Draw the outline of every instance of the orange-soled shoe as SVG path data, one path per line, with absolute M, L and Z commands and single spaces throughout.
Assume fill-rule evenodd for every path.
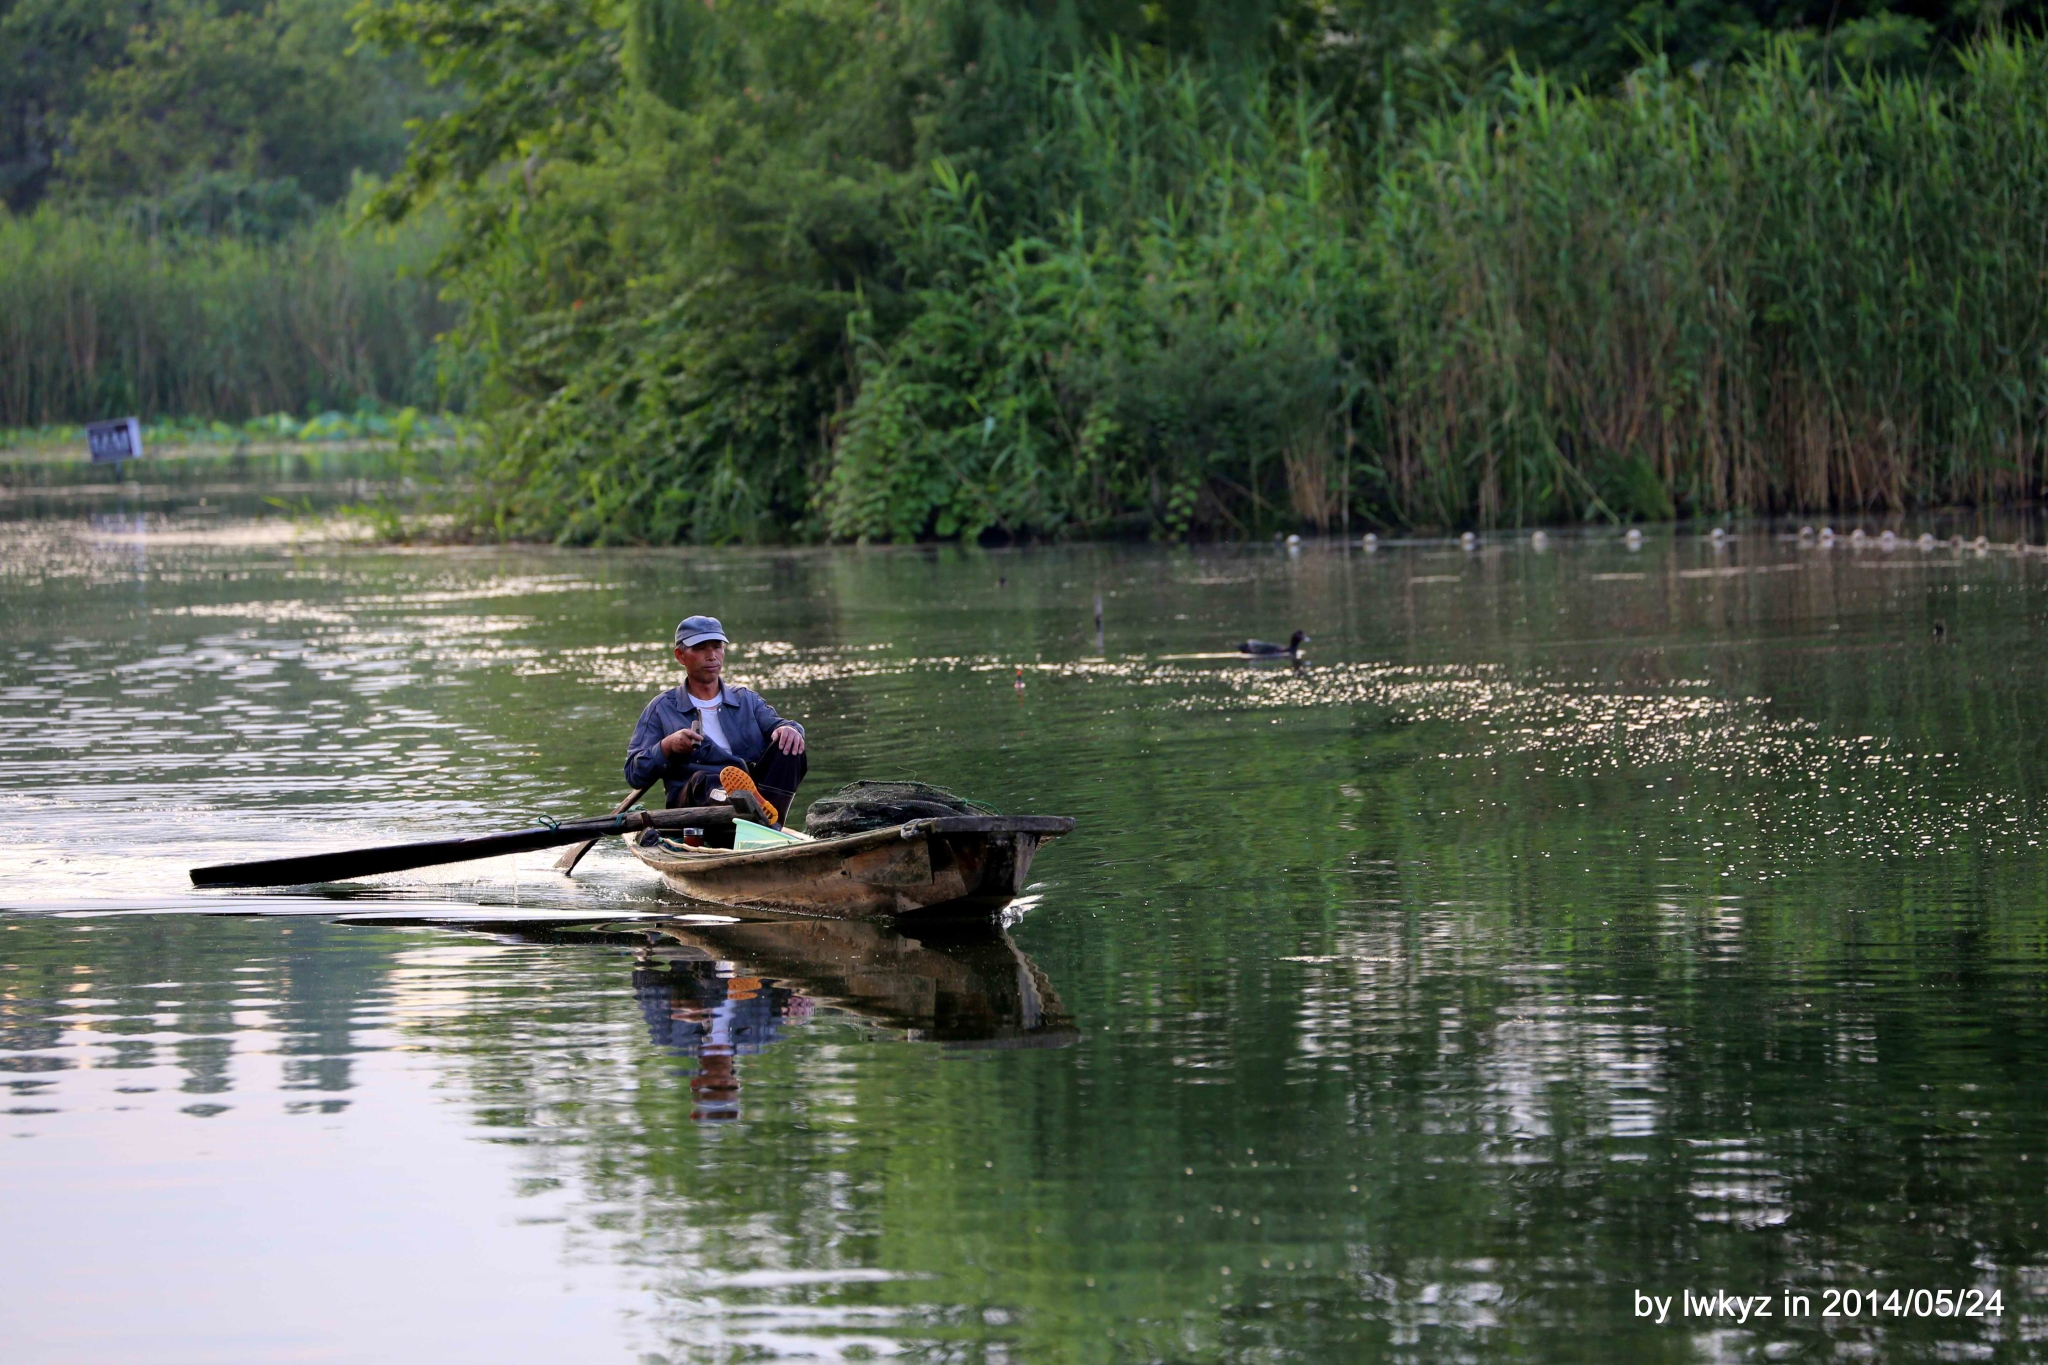
M 727 792 L 742 791 L 752 793 L 760 802 L 770 825 L 780 825 L 779 813 L 774 805 L 762 794 L 749 774 L 739 766 L 727 766 L 720 771 L 717 784 Z

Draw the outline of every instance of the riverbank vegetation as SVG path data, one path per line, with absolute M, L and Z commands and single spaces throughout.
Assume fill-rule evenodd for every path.
M 283 0 L 259 5 L 181 0 L 0 0 L 0 427 L 30 427 L 123 415 L 243 420 L 284 410 L 304 419 L 324 411 L 411 404 L 439 406 L 443 395 L 433 343 L 456 319 L 427 272 L 443 236 L 431 214 L 397 232 L 348 234 L 349 197 L 404 163 L 407 117 L 431 115 L 445 105 L 408 58 L 356 51 L 346 0 Z
M 447 41 L 473 4 L 423 0 L 374 13 L 368 31 L 480 92 L 473 126 L 442 128 L 380 202 L 395 217 L 434 197 L 454 205 L 463 246 L 453 267 L 498 435 L 474 511 L 480 530 L 568 540 L 1242 534 L 1367 523 L 1441 527 L 2028 496 L 2041 481 L 2048 242 L 2037 232 L 2048 184 L 2043 52 L 2033 39 L 1988 30 L 1945 47 L 1931 22 L 1879 11 L 1834 29 L 1675 34 L 1660 53 L 1603 46 L 1530 38 L 1565 74 L 1523 70 L 1484 43 L 1479 11 L 1409 15 L 1377 34 L 1333 11 L 1192 11 L 1178 34 L 1110 14 L 1086 33 L 1007 8 L 798 0 L 730 12 L 683 0 L 639 0 L 614 30 L 599 11 L 550 4 L 544 60 L 494 39 Z
M 461 520 L 477 534 L 574 542 L 1263 535 L 1287 528 L 1487 526 L 2031 497 L 2044 479 L 2048 316 L 2048 63 L 2032 8 L 1690 6 L 1682 13 L 1596 5 L 1207 3 L 1043 7 L 972 0 L 769 0 L 742 8 L 673 0 L 373 0 L 356 12 L 363 54 L 417 114 L 407 154 L 358 190 L 376 222 L 440 225 L 443 302 L 377 303 L 362 330 L 403 344 L 333 346 L 383 398 L 459 367 L 486 434 Z M 164 401 L 298 407 L 238 368 L 267 346 L 211 365 L 242 385 Z M 463 310 L 435 362 L 400 363 L 445 322 L 427 304 Z

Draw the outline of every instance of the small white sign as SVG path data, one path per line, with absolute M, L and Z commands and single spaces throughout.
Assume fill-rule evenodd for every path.
M 141 425 L 138 418 L 130 417 L 112 421 L 87 423 L 86 430 L 91 459 L 94 463 L 111 462 L 142 458 L 143 448 Z

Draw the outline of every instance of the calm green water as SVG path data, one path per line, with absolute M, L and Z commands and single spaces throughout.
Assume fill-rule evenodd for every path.
M 7 1361 L 863 1359 L 1022 1361 L 2038 1359 L 2048 1330 L 2048 872 L 2040 775 L 2048 734 L 2048 556 L 1663 536 L 1389 547 L 602 553 L 348 549 L 281 523 L 150 513 L 0 524 L 0 1311 Z M 603 847 L 569 883 L 538 853 L 311 895 L 195 896 L 191 864 L 499 827 L 609 807 L 638 708 L 672 677 L 663 640 L 685 611 L 715 611 L 740 640 L 732 672 L 811 726 L 812 795 L 853 777 L 914 773 L 1019 812 L 1073 814 L 1009 934 L 945 941 L 721 923 Z M 1201 655 L 1300 626 L 1316 638 L 1299 670 Z M 1684 1293 L 1770 1296 L 1771 1319 L 1684 1315 Z M 1995 1312 L 1916 1315 L 1920 1290 L 1974 1291 Z M 1900 1292 L 1894 1312 L 1821 1315 L 1842 1290 Z M 1638 1294 L 1673 1297 L 1667 1322 L 1638 1315 Z

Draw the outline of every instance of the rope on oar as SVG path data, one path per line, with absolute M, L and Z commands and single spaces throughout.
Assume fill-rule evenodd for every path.
M 572 875 L 576 866 L 596 843 L 598 839 L 591 839 L 565 850 L 554 866 L 566 876 Z M 620 822 L 616 830 L 623 830 L 623 816 L 653 787 L 649 784 L 630 793 L 613 809 L 612 816 Z

